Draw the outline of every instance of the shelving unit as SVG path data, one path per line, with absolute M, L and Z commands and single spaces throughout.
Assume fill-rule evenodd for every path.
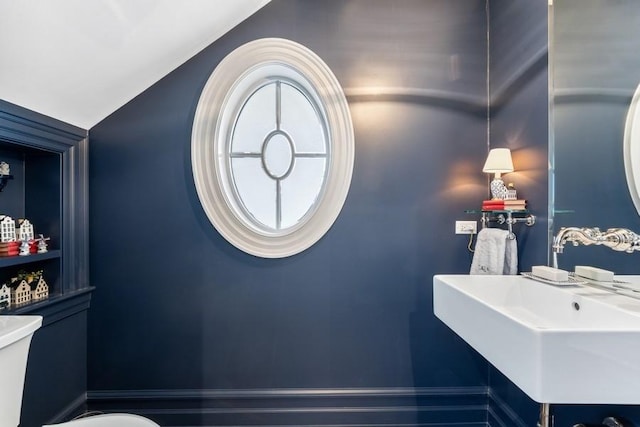
M 28 272 L 42 270 L 49 289 L 49 299 L 22 306 L 1 309 L 0 314 L 11 312 L 30 312 L 31 308 L 39 310 L 66 295 L 71 295 L 90 288 L 88 284 L 87 193 L 87 131 L 55 120 L 0 100 L 0 160 L 10 164 L 12 180 L 6 181 L 0 196 L 0 215 L 7 215 L 14 219 L 26 218 L 33 224 L 35 236 L 42 235 L 48 238 L 48 252 L 23 256 L 0 257 L 0 284 L 6 283 L 21 270 Z

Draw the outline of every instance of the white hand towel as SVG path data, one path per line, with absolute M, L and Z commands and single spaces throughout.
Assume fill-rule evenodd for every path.
M 503 274 L 508 275 L 518 275 L 518 252 L 517 243 L 515 233 L 510 239 L 507 233 L 507 239 L 505 243 L 505 260 Z
M 509 239 L 509 231 L 496 228 L 484 228 L 478 234 L 477 241 L 470 271 L 470 274 L 493 274 L 497 275 L 508 274 L 517 274 L 517 244 L 515 239 Z

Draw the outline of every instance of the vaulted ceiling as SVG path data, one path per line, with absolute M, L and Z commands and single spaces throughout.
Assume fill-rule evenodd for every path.
M 269 2 L 268 0 L 0 0 L 0 99 L 10 102 L 86 129 L 90 128 L 176 68 Z

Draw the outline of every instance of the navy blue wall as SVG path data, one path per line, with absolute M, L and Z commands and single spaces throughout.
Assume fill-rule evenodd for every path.
M 138 411 L 165 423 L 210 423 L 225 404 L 215 399 L 227 393 L 233 407 L 244 393 L 273 396 L 281 389 L 318 396 L 321 389 L 339 395 L 345 391 L 356 397 L 375 395 L 377 409 L 401 406 L 393 397 L 400 390 L 411 401 L 404 415 L 387 419 L 390 424 L 411 423 L 485 422 L 484 404 L 473 399 L 486 392 L 487 363 L 432 315 L 431 282 L 435 273 L 467 273 L 471 262 L 465 237 L 453 235 L 455 219 L 470 219 L 462 211 L 476 207 L 486 194 L 486 176 L 480 171 L 486 155 L 486 26 L 484 1 L 418 0 L 277 0 L 90 130 L 91 284 L 97 286 L 89 315 L 89 401 L 97 407 Z M 341 214 L 327 235 L 306 252 L 286 259 L 266 260 L 244 254 L 227 243 L 209 223 L 195 195 L 190 159 L 191 125 L 199 94 L 210 73 L 224 56 L 243 43 L 262 37 L 285 37 L 308 46 L 328 63 L 344 87 L 371 90 L 382 86 L 403 88 L 384 96 L 348 96 L 357 140 L 352 187 Z M 182 408 L 154 410 L 139 402 L 155 395 L 174 402 L 187 395 Z M 462 396 L 463 405 L 445 415 L 432 413 L 443 406 L 442 396 Z M 287 403 L 289 408 L 309 403 Z M 338 424 L 345 419 L 324 420 Z M 232 417 L 225 422 L 240 423 Z
M 44 316 L 43 327 L 34 334 L 30 348 L 24 390 L 20 425 L 24 427 L 37 427 L 46 424 L 65 421 L 77 415 L 84 410 L 87 382 L 87 355 L 86 351 L 87 337 L 87 317 L 88 297 L 86 294 L 81 302 L 77 300 L 54 307 L 50 306 L 31 313 Z

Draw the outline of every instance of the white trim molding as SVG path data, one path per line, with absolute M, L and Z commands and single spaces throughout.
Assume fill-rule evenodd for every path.
M 210 76 L 201 94 L 194 117 L 191 144 L 192 169 L 197 193 L 207 217 L 220 234 L 234 246 L 252 255 L 267 258 L 282 258 L 302 252 L 321 239 L 331 227 L 342 209 L 350 187 L 354 160 L 354 131 L 348 104 L 342 87 L 326 63 L 311 50 L 290 40 L 275 38 L 267 38 L 253 41 L 239 47 L 222 60 Z M 282 80 L 295 83 L 314 106 L 322 126 L 328 150 L 322 186 L 313 199 L 306 213 L 293 225 L 282 228 L 261 226 L 244 204 L 233 176 L 230 147 L 242 108 L 258 88 L 269 82 Z M 250 153 L 255 156 L 265 156 L 263 147 L 263 153 Z

